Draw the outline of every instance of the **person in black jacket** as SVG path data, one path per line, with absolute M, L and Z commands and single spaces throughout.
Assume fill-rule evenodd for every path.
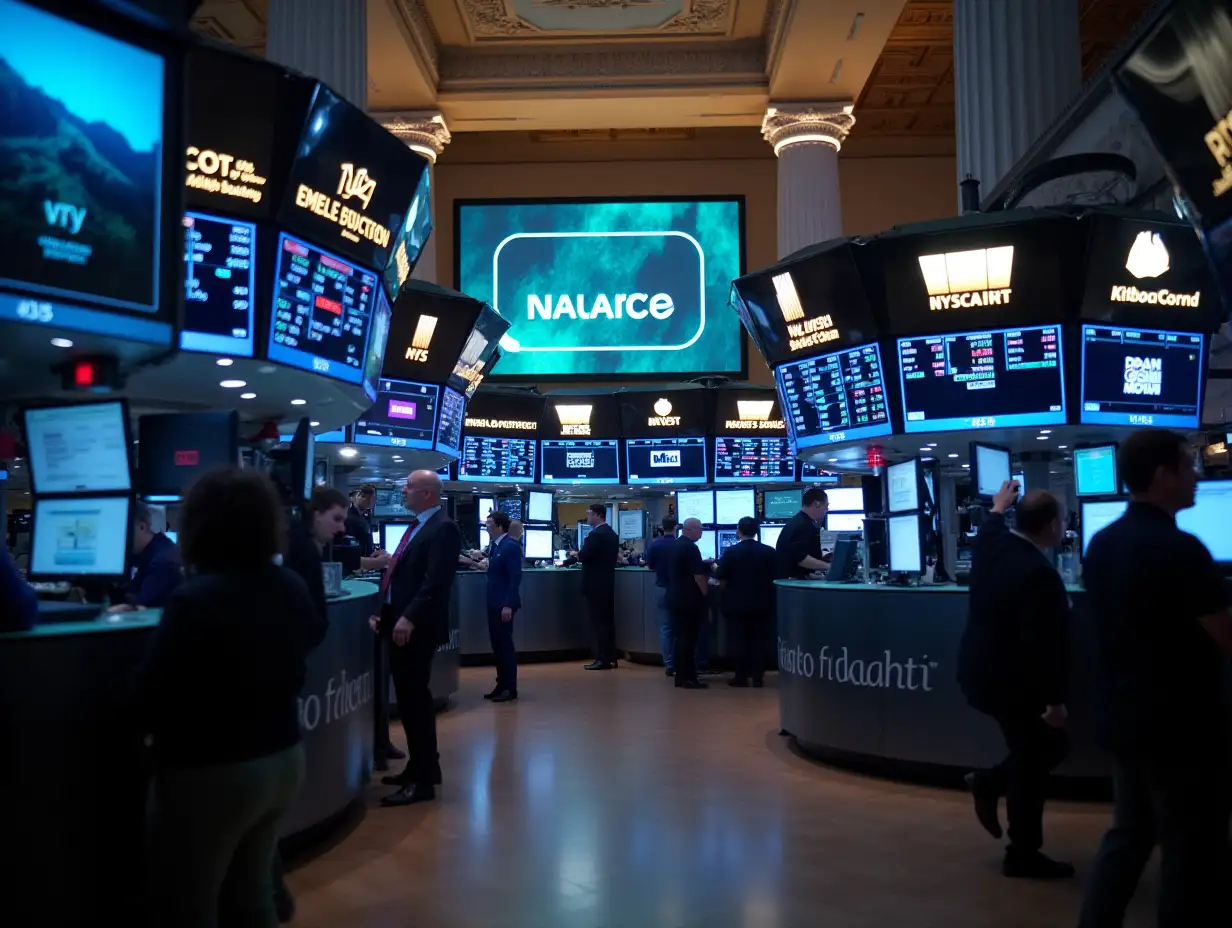
M 721 606 L 736 631 L 736 674 L 729 684 L 734 687 L 748 687 L 750 679 L 754 687 L 762 687 L 765 667 L 764 642 L 769 629 L 773 627 L 776 601 L 775 586 L 776 550 L 758 540 L 758 521 L 751 517 L 743 517 L 737 525 L 738 542 L 725 551 L 717 566 L 717 574 L 722 590 Z
M 696 544 L 702 533 L 702 524 L 696 517 L 684 520 L 680 537 L 676 539 L 670 552 L 669 583 L 666 600 L 670 610 L 675 638 L 675 658 L 676 662 L 675 687 L 701 690 L 709 685 L 699 681 L 696 660 L 696 648 L 698 632 L 707 615 L 709 569 Z
M 150 900 L 154 925 L 272 924 L 276 916 L 271 876 L 279 822 L 305 774 L 297 702 L 306 678 L 306 656 L 320 640 L 309 621 L 315 607 L 300 577 L 275 563 L 285 537 L 278 493 L 269 478 L 256 472 L 229 468 L 205 474 L 190 490 L 180 515 L 180 543 L 189 576 L 169 598 L 136 684 L 137 706 L 153 746 Z
M 1006 481 L 998 492 L 973 544 L 968 622 L 960 643 L 958 681 L 971 706 L 997 721 L 1008 747 L 1008 757 L 993 769 L 967 775 L 979 821 L 995 837 L 1002 837 L 996 806 L 1001 795 L 1006 796 L 1010 843 L 1003 862 L 1003 873 L 1010 877 L 1061 878 L 1073 876 L 1073 866 L 1042 855 L 1042 824 L 1047 777 L 1069 752 L 1064 727 L 1067 716 L 1069 598 L 1063 583 L 1046 554 L 1063 540 L 1066 514 L 1058 498 L 1045 491 L 1031 491 L 1017 504 L 1015 529 L 1008 528 L 1003 514 L 1013 505 L 1019 488 L 1014 481 Z
M 396 792 L 382 799 L 382 806 L 402 806 L 435 799 L 435 786 L 442 782 L 437 743 L 435 708 L 429 685 L 432 661 L 439 645 L 449 642 L 450 597 L 461 549 L 461 537 L 456 524 L 442 508 L 440 475 L 428 469 L 412 472 L 403 489 L 404 506 L 413 515 L 379 587 L 384 603 L 380 616 L 372 616 L 369 621 L 374 631 L 392 642 L 391 665 L 400 716 L 406 734 L 409 760 L 400 775 L 384 777 L 385 784 L 399 786 Z
M 619 541 L 616 534 L 606 521 L 606 505 L 596 502 L 587 510 L 587 520 L 591 530 L 577 555 L 582 567 L 582 591 L 595 633 L 596 641 L 596 659 L 585 667 L 586 670 L 605 670 L 616 668 L 614 595 L 615 591 L 615 572 L 618 559 Z

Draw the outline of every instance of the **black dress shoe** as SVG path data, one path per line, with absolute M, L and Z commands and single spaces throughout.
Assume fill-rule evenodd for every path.
M 999 797 L 989 782 L 986 773 L 972 772 L 964 776 L 964 781 L 972 794 L 976 816 L 982 827 L 995 839 L 1000 839 L 1003 834 L 998 811 Z
M 584 665 L 583 669 L 593 671 L 614 669 L 615 665 L 614 662 L 609 662 L 596 660 L 587 665 Z
M 491 702 L 496 703 L 503 703 L 517 700 L 517 693 L 506 690 L 502 690 L 497 694 L 491 697 Z
M 412 784 L 406 784 L 397 791 L 381 799 L 381 807 L 399 807 L 434 800 L 436 796 L 434 787 L 430 785 Z
M 407 756 L 406 753 L 391 744 L 387 744 L 383 750 L 385 757 L 390 760 L 405 760 Z
M 695 690 L 708 688 L 709 684 L 700 681 L 696 679 L 684 679 L 676 677 L 675 687 Z
M 1006 853 L 1002 869 L 1003 875 L 1013 878 L 1040 879 L 1046 880 L 1055 879 L 1068 879 L 1074 877 L 1075 869 L 1072 864 L 1054 860 L 1037 851 L 1017 854 L 1011 847 Z
M 675 676 L 675 669 L 670 667 L 665 669 L 665 676 L 670 678 Z
M 497 696 L 502 692 L 502 688 L 498 686 L 488 693 L 483 694 L 483 698 L 486 700 L 490 700 L 495 698 Z
M 381 777 L 381 782 L 385 785 L 402 787 L 414 783 L 413 779 L 405 770 L 403 773 Z M 442 785 L 442 777 L 439 771 L 433 776 L 432 783 L 433 787 Z
M 750 685 L 748 679 L 734 678 L 728 681 L 728 685 L 731 687 L 740 688 L 748 687 Z

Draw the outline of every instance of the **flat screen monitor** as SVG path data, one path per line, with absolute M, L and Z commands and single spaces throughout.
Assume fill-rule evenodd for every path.
M 479 497 L 478 502 L 477 517 L 481 527 L 485 522 L 487 517 L 498 509 L 497 501 L 495 497 Z
M 1080 422 L 1089 424 L 1196 429 L 1200 423 L 1202 385 L 1205 367 L 1204 336 L 1197 334 L 1085 324 L 1082 329 L 1082 377 Z
M 630 483 L 669 484 L 707 483 L 707 477 L 705 437 L 688 437 L 684 438 L 662 438 L 656 439 L 636 438 L 626 439 L 626 451 Z
M 500 498 L 497 502 L 500 511 L 504 513 L 512 520 L 516 520 L 520 521 L 524 520 L 524 511 L 523 500 L 519 495 L 514 497 L 506 497 Z
M 309 500 L 312 494 L 314 476 L 315 442 L 308 419 L 301 419 L 292 439 L 290 465 L 291 487 L 298 497 L 291 502 L 298 504 Z
M 1232 563 L 1232 533 L 1228 530 L 1232 522 L 1232 480 L 1202 481 L 1198 483 L 1194 506 L 1177 513 L 1177 524 L 1179 528 L 1196 536 L 1205 544 L 1215 561 L 1224 564 Z
M 362 382 L 371 321 L 379 292 L 377 275 L 283 232 L 279 239 L 271 323 L 269 327 L 268 356 L 270 360 L 357 385 Z
M 1019 499 L 1026 495 L 1027 489 L 1025 483 L 1025 475 L 1022 473 L 1014 473 L 1011 478 L 1018 486 Z
M 57 299 L 78 300 L 124 316 L 154 319 L 159 313 L 165 153 L 164 129 L 168 110 L 179 116 L 180 104 L 165 108 L 168 68 L 162 55 L 16 0 L 0 0 L 0 49 L 6 105 L 0 125 L 0 177 L 4 177 L 3 204 L 4 247 L 0 251 L 0 285 Z
M 815 464 L 801 462 L 799 467 L 801 479 L 813 485 L 830 485 L 839 483 L 842 478 L 839 474 L 827 471 Z
M 714 482 L 756 482 L 761 483 L 794 482 L 796 462 L 790 439 L 783 437 L 721 436 L 715 438 Z
M 120 401 L 26 409 L 24 426 L 32 485 L 35 494 L 98 493 L 128 491 L 132 488 L 126 404 Z
M 891 434 L 892 429 L 885 389 L 885 376 L 879 345 L 875 343 L 785 364 L 775 369 L 776 383 L 789 432 L 797 450 L 838 442 L 869 438 Z
M 1097 532 L 1119 519 L 1127 509 L 1128 504 L 1127 500 L 1098 501 L 1084 500 L 1080 502 L 1081 551 L 1085 557 L 1091 540 Z
M 702 490 L 700 491 L 677 491 L 676 496 L 676 511 L 679 524 L 690 518 L 696 518 L 704 525 L 715 524 L 715 507 L 714 490 Z
M 239 461 L 238 414 L 234 411 L 220 412 L 163 414 L 142 416 L 138 422 L 137 471 L 136 484 L 139 494 L 151 501 L 174 500 L 184 496 L 198 478 L 213 469 L 237 465 Z
M 759 527 L 759 540 L 763 543 L 772 547 L 776 547 L 779 536 L 784 528 L 784 525 L 770 524 L 764 524 Z
M 396 301 L 403 285 L 408 280 L 433 230 L 434 224 L 431 207 L 432 200 L 431 171 L 426 169 L 422 174 L 406 215 L 394 244 L 392 256 L 383 274 L 386 289 L 390 301 Z
M 528 495 L 527 520 L 534 523 L 548 523 L 553 521 L 554 517 L 553 508 L 554 496 L 551 492 L 537 491 L 530 491 Z
M 253 223 L 190 212 L 184 216 L 185 303 L 183 327 L 180 338 L 181 350 L 252 358 L 254 349 L 253 334 L 253 309 L 255 296 L 257 228 Z
M 904 413 L 904 426 L 906 433 L 1052 425 L 1067 422 L 1060 325 L 1025 328 L 999 329 L 902 339 L 897 340 Z
M 440 388 L 436 385 L 392 380 L 382 380 L 375 405 L 355 422 L 354 439 L 355 444 L 422 450 L 431 450 L 434 446 L 436 419 Z
M 478 540 L 480 550 L 487 551 L 491 543 L 491 537 L 482 523 L 478 531 Z
M 550 560 L 552 556 L 552 546 L 553 534 L 550 529 L 536 528 L 526 528 L 523 535 L 524 553 L 526 558 L 538 560 Z
M 34 580 L 81 576 L 104 578 L 128 579 L 126 570 L 130 539 L 130 498 L 126 496 L 114 497 L 93 497 L 84 496 L 67 499 L 35 499 L 34 504 L 34 519 L 28 575 Z
M 435 441 L 435 450 L 456 457 L 461 453 L 461 437 L 465 414 L 465 399 L 463 394 L 444 385 L 441 389 L 439 415 Z
M 577 522 L 577 545 L 579 549 L 581 548 L 592 529 L 588 522 L 583 521 Z
M 1005 482 L 1011 479 L 1012 468 L 1010 449 L 981 443 L 972 443 L 970 449 L 970 467 L 973 485 L 978 496 L 989 500 L 998 493 Z
M 378 529 L 373 529 L 371 533 L 372 541 L 375 546 L 381 547 L 381 531 L 378 527 Z
M 737 374 L 744 366 L 740 317 L 727 309 L 732 280 L 742 275 L 743 200 L 736 197 L 700 199 L 457 201 L 455 252 L 458 270 L 457 289 L 492 304 L 512 325 L 500 342 L 504 353 L 495 376 L 530 380 L 568 377 L 671 380 L 674 375 Z
M 703 560 L 712 560 L 716 559 L 717 533 L 713 530 L 704 530 L 696 543 Z
M 381 292 L 376 300 L 376 307 L 373 313 L 363 371 L 363 384 L 366 395 L 375 400 L 382 371 L 389 336 L 392 314 L 391 305 Z
M 919 517 L 913 514 L 907 515 L 892 516 L 887 519 L 889 548 L 889 568 L 892 573 L 920 573 L 924 570 L 922 540 Z
M 864 512 L 835 512 L 826 514 L 826 531 L 838 533 L 855 533 L 863 531 L 865 516 Z
M 919 489 L 919 458 L 912 459 L 888 466 L 886 470 L 887 476 L 886 484 L 887 490 L 887 511 L 892 514 L 920 510 Z
M 755 496 L 755 490 L 750 489 L 719 489 L 714 492 L 715 502 L 715 525 L 736 525 L 742 517 L 756 517 Z
M 380 529 L 381 535 L 380 544 L 382 549 L 392 554 L 396 550 L 409 526 L 404 523 L 387 522 L 382 524 Z
M 1077 496 L 1115 496 L 1120 488 L 1117 472 L 1117 453 L 1118 447 L 1115 443 L 1096 446 L 1073 449 L 1073 467 Z
M 524 439 L 466 435 L 463 440 L 462 454 L 459 459 L 459 479 L 480 482 L 513 483 L 534 483 L 538 441 L 531 439 Z
M 541 443 L 542 473 L 542 484 L 616 484 L 620 482 L 619 463 L 619 439 L 543 439 Z
M 785 490 L 765 490 L 763 497 L 763 516 L 767 519 L 790 519 L 801 509 L 802 491 L 797 489 Z
M 828 504 L 828 512 L 862 512 L 864 508 L 864 497 L 862 488 L 848 487 L 844 488 L 830 488 L 825 490 Z
M 717 555 L 721 558 L 728 548 L 738 543 L 738 535 L 736 531 L 732 530 L 719 530 L 717 533 Z

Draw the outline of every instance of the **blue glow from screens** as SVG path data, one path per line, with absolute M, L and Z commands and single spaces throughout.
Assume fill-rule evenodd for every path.
M 1200 425 L 1202 381 L 1205 364 L 1204 336 L 1200 334 L 1125 327 L 1084 325 L 1082 331 L 1081 424 L 1091 424 L 1196 429 Z
M 891 434 L 892 430 L 885 390 L 885 380 L 879 347 L 876 343 L 782 364 L 775 371 L 775 379 L 785 420 L 793 443 L 798 450 L 817 446 Z
M 182 350 L 246 357 L 251 357 L 254 349 L 253 326 L 253 308 L 255 296 L 257 228 L 255 224 L 188 211 L 184 220 L 185 297 L 184 326 L 181 331 L 180 346 Z
M 1232 522 L 1232 481 L 1199 481 L 1194 506 L 1177 513 L 1177 527 L 1196 536 L 1205 544 L 1215 561 L 1225 564 L 1232 563 L 1232 533 L 1227 529 Z
M 1097 447 L 1075 449 L 1073 453 L 1073 465 L 1076 487 L 1077 496 L 1116 495 L 1118 491 L 1116 460 L 1117 447 L 1110 444 Z
M 169 346 L 172 341 L 173 330 L 170 324 L 71 305 L 64 303 L 0 293 L 0 321 L 9 321 L 40 324 L 53 328 L 119 338 L 159 346 Z

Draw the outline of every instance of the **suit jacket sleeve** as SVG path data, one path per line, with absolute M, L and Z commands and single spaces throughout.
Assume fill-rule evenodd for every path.
M 578 559 L 580 563 L 587 564 L 597 560 L 600 555 L 599 549 L 602 547 L 602 539 L 597 535 L 594 529 L 587 536 L 581 548 L 578 552 Z
M 502 605 L 507 606 L 516 612 L 521 608 L 520 595 L 520 586 L 522 575 L 522 553 L 520 549 L 515 551 L 506 551 L 505 558 L 508 566 L 506 575 L 507 585 L 505 601 Z M 515 542 L 513 547 L 518 547 Z
M 429 545 L 427 566 L 423 581 L 402 614 L 414 625 L 446 620 L 449 612 L 449 599 L 461 549 L 461 538 L 456 524 L 450 520 L 441 523 L 433 538 L 424 540 Z
M 154 557 L 139 587 L 128 597 L 131 605 L 149 608 L 161 608 L 166 604 L 171 594 L 183 580 L 183 574 L 180 564 L 171 556 Z
M 1021 638 L 1026 652 L 1025 666 L 1035 668 L 1037 692 L 1047 705 L 1061 705 L 1067 700 L 1069 653 L 1068 623 L 1069 619 L 1069 599 L 1063 583 L 1057 572 L 1045 566 L 1033 574 L 1026 585 L 1027 595 L 1020 614 L 1023 625 Z

